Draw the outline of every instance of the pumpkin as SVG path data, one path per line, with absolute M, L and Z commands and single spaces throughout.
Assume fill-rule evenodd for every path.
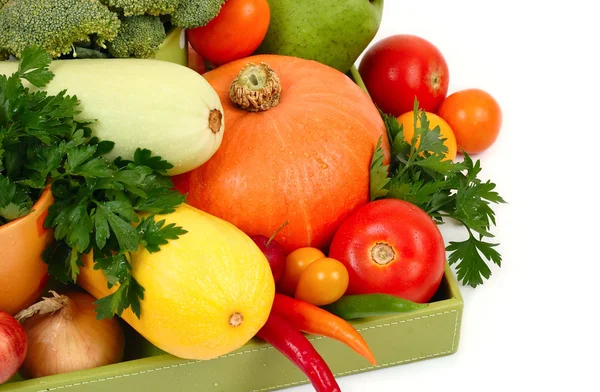
M 315 61 L 280 55 L 255 55 L 223 65 L 203 75 L 219 96 L 223 106 L 226 128 L 220 148 L 208 161 L 188 174 L 188 203 L 213 215 L 228 221 L 248 234 L 270 236 L 285 222 L 290 222 L 276 237 L 286 252 L 309 245 L 325 250 L 342 221 L 357 208 L 369 201 L 369 184 L 370 164 L 377 142 L 381 138 L 386 162 L 389 162 L 389 145 L 383 120 L 368 94 L 343 73 Z
M 144 247 L 132 254 L 133 276 L 144 289 L 144 297 L 141 301 L 141 317 L 139 318 L 128 307 L 122 314 L 122 318 L 134 329 L 156 347 L 179 358 L 199 360 L 209 360 L 231 352 L 245 345 L 264 325 L 269 315 L 274 298 L 275 284 L 268 261 L 260 249 L 251 238 L 229 223 L 183 203 L 173 213 L 156 216 L 156 220 L 165 220 L 165 225 L 176 224 L 188 231 L 177 239 L 161 246 L 161 251 L 150 253 Z M 77 280 L 78 285 L 96 298 L 102 298 L 114 292 L 118 287 L 108 288 L 107 280 L 102 271 L 93 267 L 91 256 L 87 254 Z

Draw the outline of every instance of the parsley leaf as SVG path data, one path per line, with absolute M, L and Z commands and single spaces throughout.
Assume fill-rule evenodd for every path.
M 489 279 L 491 272 L 486 260 L 490 261 L 500 266 L 502 256 L 494 249 L 498 244 L 485 242 L 483 238 L 492 238 L 491 226 L 496 224 L 495 213 L 490 205 L 506 202 L 495 190 L 496 185 L 489 180 L 484 182 L 478 176 L 481 171 L 480 161 L 474 162 L 466 152 L 462 162 L 445 160 L 447 148 L 437 126 L 432 129 L 425 112 L 420 109 L 415 99 L 413 121 L 415 131 L 411 141 L 404 140 L 403 126 L 399 124 L 394 116 L 380 112 L 386 127 L 391 150 L 391 161 L 389 166 L 383 166 L 383 152 L 379 141 L 371 163 L 371 199 L 384 198 L 395 198 L 407 201 L 416 205 L 428 213 L 437 224 L 443 224 L 446 218 L 455 220 L 464 226 L 469 235 L 469 239 L 462 242 L 450 242 L 446 249 L 450 254 L 448 258 L 449 265 L 456 265 L 458 278 L 463 284 L 475 287 L 483 283 L 483 279 Z M 474 234 L 480 235 L 478 240 Z
M 116 237 L 121 249 L 125 251 L 137 251 L 138 245 L 137 234 L 134 228 L 126 221 L 122 219 L 113 212 L 104 204 L 98 204 L 98 208 L 104 214 L 112 232 Z
M 173 167 L 173 165 L 158 156 L 152 156 L 151 150 L 137 148 L 134 154 L 134 163 L 138 166 L 146 166 L 152 169 L 156 172 L 160 174 L 166 175 L 167 171 Z
M 24 189 L 11 181 L 0 173 L 0 225 L 19 218 L 27 214 L 30 210 L 33 204 L 31 197 L 26 193 Z
M 177 239 L 184 234 L 188 232 L 172 223 L 164 226 L 166 220 L 161 220 L 156 223 L 152 216 L 144 218 L 138 226 L 137 230 L 140 237 L 140 243 L 151 253 L 160 251 L 160 245 L 166 245 L 168 241 Z
M 51 276 L 60 282 L 66 285 L 72 281 L 72 277 L 70 261 L 72 250 L 64 241 L 54 241 L 51 245 L 44 250 L 42 256 L 44 260 L 53 260 L 48 266 L 48 271 Z
M 175 207 L 182 203 L 186 197 L 178 192 L 178 191 L 166 188 L 157 188 L 149 191 L 145 198 L 141 198 L 135 205 L 135 210 L 142 212 L 148 212 L 156 214 L 166 214 L 174 211 Z
M 125 271 L 126 275 L 126 279 L 122 279 L 125 283 L 120 284 L 117 289 L 111 294 L 105 297 L 99 299 L 94 302 L 97 306 L 97 319 L 110 318 L 116 315 L 121 316 L 123 311 L 130 306 L 132 311 L 139 319 L 141 316 L 141 301 L 144 297 L 144 289 L 132 276 L 131 270 L 129 269 Z M 130 263 L 125 260 L 124 265 L 130 265 Z M 128 303 L 128 306 L 123 305 Z
M 51 57 L 45 52 L 41 52 L 39 47 L 28 47 L 23 50 L 21 57 L 22 59 L 19 65 L 18 76 L 27 80 L 33 85 L 37 87 L 41 87 L 44 86 L 53 79 L 54 74 L 47 69 L 51 61 Z
M 384 158 L 384 154 L 382 146 L 382 138 L 380 137 L 377 144 L 372 158 L 370 176 L 371 179 L 370 184 L 370 199 L 373 200 L 385 196 L 389 191 L 386 187 L 390 180 L 388 177 L 388 170 L 389 166 L 383 166 Z
M 469 238 L 461 242 L 450 242 L 446 250 L 452 252 L 447 259 L 450 265 L 456 265 L 458 279 L 473 287 L 475 287 L 483 283 L 482 278 L 489 279 L 491 272 L 483 257 L 490 261 L 492 261 L 499 266 L 501 266 L 501 255 L 494 249 L 498 244 L 488 243 L 477 239 L 470 233 Z

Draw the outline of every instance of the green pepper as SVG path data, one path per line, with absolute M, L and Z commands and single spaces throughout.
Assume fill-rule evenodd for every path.
M 396 296 L 377 293 L 369 294 L 347 295 L 342 297 L 334 303 L 324 306 L 324 309 L 346 320 L 367 317 L 380 316 L 390 314 L 403 313 L 425 308 L 429 304 L 423 304 L 410 301 Z

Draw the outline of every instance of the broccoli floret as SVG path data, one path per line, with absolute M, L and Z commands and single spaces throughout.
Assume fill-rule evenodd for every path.
M 171 14 L 171 20 L 172 24 L 178 27 L 186 29 L 190 29 L 195 27 L 204 26 L 218 15 L 225 0 L 180 0 L 180 4 Z
M 124 16 L 140 15 L 145 14 L 157 16 L 162 15 L 169 14 L 175 10 L 181 0 L 99 0 L 108 6 L 120 9 Z
M 144 15 L 134 15 L 136 16 L 123 17 L 120 30 L 116 38 L 107 45 L 110 54 L 115 57 L 153 58 L 156 54 L 160 45 L 166 37 L 164 25 L 158 16 Z
M 110 41 L 116 37 L 120 25 L 120 21 L 117 14 L 111 11 L 97 0 L 9 0 L 0 10 L 0 49 L 14 55 L 18 58 L 25 47 L 37 45 L 43 48 L 54 58 L 71 52 L 74 43 L 85 42 L 90 42 L 90 36 L 94 35 L 97 44 L 103 46 L 105 41 Z

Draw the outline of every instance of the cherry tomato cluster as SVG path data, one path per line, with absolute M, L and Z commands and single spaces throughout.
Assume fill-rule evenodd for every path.
M 359 208 L 345 220 L 336 232 L 326 255 L 322 250 L 312 247 L 301 247 L 286 254 L 275 238 L 287 223 L 281 226 L 270 238 L 260 235 L 250 236 L 269 261 L 278 292 L 316 306 L 330 305 L 346 295 L 378 293 L 384 293 L 420 303 L 429 301 L 437 290 L 444 272 L 445 258 L 444 240 L 436 224 L 423 210 L 408 202 L 395 199 L 384 199 L 368 203 Z
M 442 53 L 435 45 L 421 37 L 405 34 L 398 34 L 380 40 L 366 51 L 359 67 L 359 72 L 374 102 L 386 113 L 395 116 L 405 129 L 413 127 L 413 116 L 412 111 L 415 98 L 419 101 L 420 109 L 425 111 L 432 127 L 439 126 L 448 148 L 447 159 L 454 159 L 456 152 L 466 152 L 471 155 L 483 152 L 492 146 L 498 137 L 502 122 L 502 114 L 500 106 L 493 96 L 486 91 L 476 88 L 464 89 L 448 95 L 450 73 L 448 65 Z M 405 141 L 410 141 L 405 133 Z
M 283 228 L 285 224 L 270 237 L 256 235 L 251 237 L 265 255 L 270 264 L 274 280 L 277 285 L 277 291 L 308 303 L 319 306 L 331 304 L 341 298 L 345 293 L 349 284 L 349 274 L 344 264 L 334 258 L 328 257 L 319 249 L 312 247 L 303 247 L 295 250 L 286 255 L 283 249 L 274 238 L 279 230 Z
M 330 304 L 336 301 L 344 295 L 348 286 L 349 280 L 349 275 L 345 266 L 339 261 L 330 257 L 326 257 L 324 253 L 318 249 L 310 247 L 304 247 L 292 251 L 286 258 L 286 263 L 283 276 L 279 286 L 279 291 L 286 294 L 292 295 L 296 298 L 312 304 L 320 306 Z

